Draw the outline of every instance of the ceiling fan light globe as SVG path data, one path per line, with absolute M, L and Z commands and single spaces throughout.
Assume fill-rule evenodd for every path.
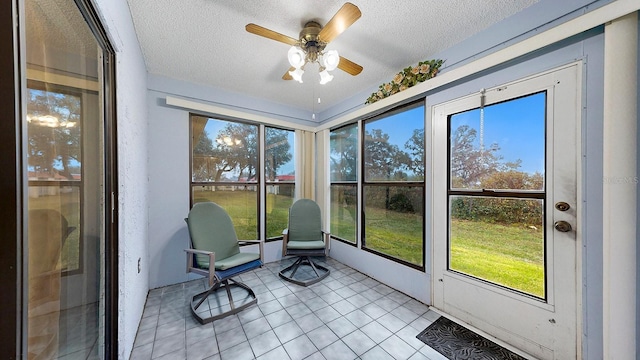
M 324 85 L 325 84 L 329 82 L 333 79 L 333 75 L 330 75 L 328 71 L 326 69 L 320 72 L 320 84 Z
M 324 66 L 328 72 L 336 69 L 340 61 L 339 53 L 335 50 L 329 50 L 323 55 L 323 60 Z
M 300 82 L 298 83 L 303 83 L 302 78 L 302 76 L 304 72 L 305 71 L 300 68 L 297 68 L 293 71 L 289 71 L 289 75 L 291 75 L 294 80 Z
M 303 66 L 305 62 L 305 55 L 303 51 L 299 47 L 293 46 L 289 49 L 288 54 L 288 60 L 292 67 L 299 68 Z

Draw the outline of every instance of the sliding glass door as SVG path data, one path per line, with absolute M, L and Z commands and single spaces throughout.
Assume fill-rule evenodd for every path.
M 21 175 L 24 231 L 22 243 L 23 301 L 22 345 L 23 357 L 31 359 L 72 358 L 92 359 L 108 357 L 115 350 L 111 345 L 115 329 L 110 319 L 117 317 L 114 307 L 114 264 L 107 262 L 112 259 L 115 240 L 115 217 L 114 208 L 115 190 L 114 131 L 112 125 L 112 86 L 108 86 L 113 72 L 109 64 L 113 55 L 105 41 L 88 2 L 68 0 L 25 0 L 23 24 L 25 61 L 21 65 L 22 82 L 20 127 Z

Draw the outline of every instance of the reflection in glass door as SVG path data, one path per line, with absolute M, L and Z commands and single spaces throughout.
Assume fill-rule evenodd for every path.
M 29 359 L 72 358 L 77 359 L 95 359 L 105 357 L 105 317 L 105 204 L 109 204 L 105 194 L 105 135 L 103 65 L 103 50 L 74 0 L 25 0 L 26 69 L 27 87 L 22 99 L 27 110 L 24 118 L 27 184 L 27 261 L 25 265 L 27 277 L 27 328 L 26 349 Z

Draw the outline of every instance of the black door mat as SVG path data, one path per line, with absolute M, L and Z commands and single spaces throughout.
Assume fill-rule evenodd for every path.
M 417 338 L 446 357 L 451 360 L 473 359 L 518 360 L 526 360 L 526 358 L 512 352 L 460 325 L 446 318 L 441 316 L 418 335 Z

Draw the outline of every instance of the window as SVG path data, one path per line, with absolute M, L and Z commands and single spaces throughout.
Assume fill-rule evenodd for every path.
M 330 187 L 331 205 L 330 215 L 331 227 L 331 236 L 337 239 L 354 244 L 356 244 L 357 234 L 357 206 L 358 202 L 357 187 L 358 142 L 357 135 L 358 128 L 357 124 L 352 124 L 330 131 L 330 171 L 331 183 Z
M 191 120 L 192 151 L 191 166 L 191 200 L 192 204 L 207 201 L 212 201 L 223 207 L 229 214 L 233 221 L 237 235 L 239 239 L 258 239 L 258 185 L 259 173 L 258 159 L 259 139 L 257 125 L 192 115 Z
M 295 132 L 290 130 L 281 129 L 270 127 L 265 127 L 265 145 L 264 149 L 265 159 L 266 214 L 266 236 L 267 240 L 281 238 L 282 232 L 288 225 L 288 211 L 293 202 L 295 194 L 295 169 L 294 142 Z
M 424 270 L 424 107 L 421 102 L 409 105 L 364 122 L 363 137 L 363 172 L 364 176 L 363 187 L 363 248 L 416 268 Z
M 546 93 L 542 92 L 449 116 L 449 269 L 489 282 L 542 298 L 545 298 L 545 246 L 544 223 L 545 189 L 545 129 Z

